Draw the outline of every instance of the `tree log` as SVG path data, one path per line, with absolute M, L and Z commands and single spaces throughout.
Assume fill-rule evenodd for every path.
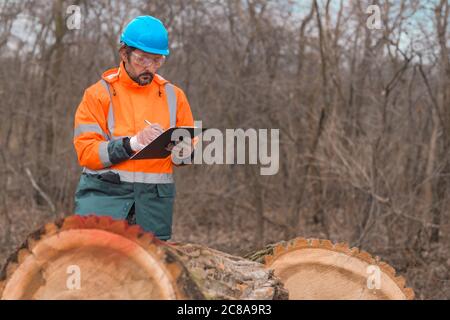
M 72 216 L 54 223 L 50 223 L 28 237 L 19 250 L 9 258 L 0 276 L 0 299 L 287 299 L 288 295 L 281 282 L 262 264 L 198 245 L 164 242 L 143 231 L 139 226 L 130 226 L 124 221 L 117 221 L 107 217 L 89 217 Z
M 397 274 L 393 268 L 378 257 L 373 258 L 369 253 L 350 247 L 344 243 L 334 244 L 327 240 L 296 238 L 292 240 L 269 245 L 264 249 L 247 255 L 246 258 L 258 262 L 265 263 L 266 267 L 274 270 L 276 276 L 281 279 L 289 293 L 290 299 L 317 299 L 384 300 L 411 300 L 415 297 L 412 289 L 405 287 L 405 279 Z
M 393 268 L 378 258 L 343 243 L 334 244 L 327 240 L 299 238 L 274 244 L 242 258 L 203 246 L 194 244 L 164 242 L 145 232 L 138 226 L 129 226 L 127 222 L 114 220 L 108 217 L 88 216 L 90 217 L 71 216 L 54 223 L 50 223 L 29 236 L 22 246 L 8 260 L 0 276 L 0 299 L 289 299 L 413 299 L 414 293 L 412 289 L 405 287 L 405 279 L 396 275 Z

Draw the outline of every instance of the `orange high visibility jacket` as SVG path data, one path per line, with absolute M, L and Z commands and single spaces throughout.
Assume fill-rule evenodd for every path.
M 74 128 L 74 144 L 80 165 L 85 173 L 100 173 L 111 171 L 118 173 L 122 181 L 128 182 L 151 183 L 172 183 L 172 160 L 170 156 L 164 159 L 130 160 L 123 143 L 123 137 L 131 137 L 148 125 L 144 120 L 160 124 L 164 130 L 174 126 L 194 126 L 194 121 L 188 101 L 183 91 L 156 73 L 150 85 L 141 86 L 132 80 L 127 73 L 122 62 L 118 68 L 111 69 L 102 74 L 102 79 L 87 89 L 76 112 Z

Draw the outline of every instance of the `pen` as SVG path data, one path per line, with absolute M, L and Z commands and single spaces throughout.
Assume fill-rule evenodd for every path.
M 149 125 L 152 126 L 153 124 L 147 120 L 143 120 Z M 161 128 L 159 131 L 161 131 L 161 133 L 165 130 Z

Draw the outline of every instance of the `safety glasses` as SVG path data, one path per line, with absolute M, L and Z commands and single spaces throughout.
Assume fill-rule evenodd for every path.
M 146 56 L 142 56 L 142 55 L 134 51 L 130 53 L 133 56 L 135 63 L 143 67 L 152 66 L 159 67 L 163 64 L 165 60 L 165 56 L 162 55 L 153 57 Z

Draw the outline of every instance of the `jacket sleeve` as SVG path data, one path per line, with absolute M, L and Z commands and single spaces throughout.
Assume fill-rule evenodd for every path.
M 96 170 L 110 167 L 113 164 L 129 159 L 130 155 L 125 148 L 125 139 L 110 140 L 107 129 L 107 121 L 105 115 L 105 109 L 101 100 L 91 89 L 85 91 L 82 101 L 78 107 L 75 115 L 74 134 L 73 140 L 79 163 L 82 166 L 92 170 Z

